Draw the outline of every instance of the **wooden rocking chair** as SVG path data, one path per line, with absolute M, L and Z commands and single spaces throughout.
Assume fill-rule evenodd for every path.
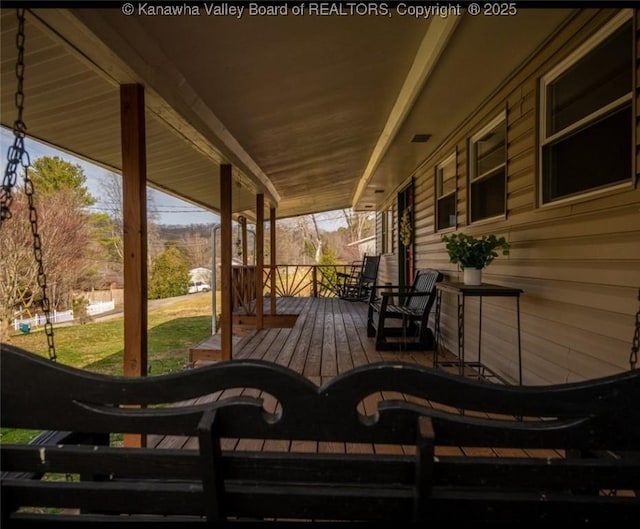
M 370 297 L 371 293 L 376 287 L 380 257 L 378 254 L 377 256 L 365 256 L 362 264 L 362 268 L 360 272 L 356 277 L 347 279 L 342 286 L 339 298 L 350 301 L 367 301 Z
M 385 286 L 379 297 L 372 293 L 369 304 L 367 333 L 369 337 L 376 336 L 376 350 L 428 350 L 433 348 L 433 332 L 428 326 L 428 318 L 435 299 L 435 284 L 442 279 L 442 274 L 436 270 L 430 269 L 416 271 L 413 285 L 407 289 L 396 286 Z M 399 337 L 398 341 L 388 341 L 387 337 Z M 389 320 L 396 322 L 396 326 L 388 326 Z M 393 302 L 394 298 L 398 298 L 398 305 Z

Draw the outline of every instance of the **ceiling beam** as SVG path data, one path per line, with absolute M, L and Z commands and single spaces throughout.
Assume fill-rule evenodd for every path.
M 358 183 L 357 187 L 352 199 L 352 207 L 356 207 L 363 196 L 375 172 L 395 137 L 400 127 L 409 113 L 455 29 L 461 17 L 451 16 L 444 18 L 435 18 L 431 19 L 407 76 L 394 105 L 388 117 L 384 128 L 370 157 L 366 168 Z

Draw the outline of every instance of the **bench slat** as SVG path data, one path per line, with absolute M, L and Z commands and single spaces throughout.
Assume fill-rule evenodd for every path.
M 595 458 L 585 459 L 478 458 L 450 456 L 452 457 L 440 457 L 434 468 L 434 482 L 443 486 L 449 485 L 499 487 L 504 489 L 527 488 L 538 488 L 543 490 L 564 489 L 581 489 L 588 483 L 597 483 L 600 489 L 635 489 L 640 483 L 640 460 L 630 461 L 607 461 Z
M 195 514 L 204 515 L 205 504 L 200 481 L 125 481 L 87 481 L 81 482 L 26 480 L 7 480 L 2 483 L 3 510 L 6 506 L 16 504 L 35 507 L 55 507 L 122 514 Z
M 91 523 L 106 523 L 110 524 L 119 523 L 125 523 L 129 526 L 138 522 L 146 527 L 150 527 L 150 523 L 156 524 L 161 523 L 173 524 L 173 526 L 180 525 L 187 523 L 207 523 L 206 519 L 202 517 L 192 516 L 168 515 L 147 515 L 129 516 L 127 515 L 115 517 L 112 515 L 88 513 L 66 514 L 36 513 L 23 512 L 12 514 L 10 519 L 11 527 L 33 527 L 34 524 L 44 527 L 56 527 L 65 528 L 70 524 L 86 526 Z
M 411 520 L 414 500 L 414 489 L 407 487 L 363 487 L 338 485 L 306 486 L 302 484 L 278 485 L 265 483 L 262 487 L 252 483 L 228 483 L 226 487 L 225 506 L 230 516 L 246 517 L 287 518 L 317 520 Z
M 430 515 L 436 520 L 452 522 L 460 521 L 481 520 L 485 522 L 526 522 L 530 523 L 534 521 L 549 522 L 553 521 L 603 523 L 637 522 L 640 515 L 640 502 L 635 498 L 596 496 L 575 496 L 571 494 L 547 494 L 520 493 L 506 494 L 502 491 L 495 492 L 474 490 L 464 491 L 451 491 L 434 489 Z
M 3 470 L 12 471 L 23 471 L 37 473 L 65 473 L 89 475 L 109 475 L 114 474 L 120 477 L 143 477 L 149 479 L 201 479 L 200 456 L 197 450 L 184 450 L 120 448 L 113 448 L 102 446 L 64 446 L 42 447 L 29 445 L 21 446 L 1 445 L 0 450 Z
M 340 454 L 269 453 L 257 452 L 224 452 L 222 461 L 224 478 L 231 480 L 264 480 L 266 476 L 275 482 L 307 481 L 314 479 L 318 482 L 332 481 L 338 483 L 411 483 L 415 478 L 415 458 L 411 456 L 396 456 L 352 454 L 347 457 Z

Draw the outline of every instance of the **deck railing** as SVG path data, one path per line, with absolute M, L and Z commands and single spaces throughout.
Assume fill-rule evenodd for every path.
M 338 273 L 349 273 L 352 265 L 315 265 L 279 264 L 274 267 L 264 266 L 263 296 L 269 296 L 271 292 L 271 276 L 275 273 L 275 284 L 276 296 L 281 297 L 338 297 L 340 284 L 338 278 Z M 243 308 L 248 312 L 252 312 L 256 295 L 254 266 L 233 266 L 233 275 L 234 308 Z

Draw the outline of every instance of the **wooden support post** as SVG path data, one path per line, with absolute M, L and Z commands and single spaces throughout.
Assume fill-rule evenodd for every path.
M 221 237 L 221 323 L 220 327 L 222 360 L 230 360 L 232 356 L 232 313 L 233 309 L 232 288 L 232 185 L 232 165 L 223 163 L 220 167 Z
M 123 234 L 124 256 L 124 376 L 147 376 L 147 232 L 146 209 L 146 153 L 144 87 L 138 84 L 128 84 L 120 86 L 121 118 L 122 176 L 123 184 Z M 139 447 L 146 445 L 145 435 L 129 434 L 124 437 L 124 446 Z
M 276 305 L 276 248 L 276 209 L 272 207 L 270 209 L 270 267 L 271 271 L 270 298 L 270 314 L 275 315 L 277 310 Z
M 259 193 L 256 197 L 256 272 L 256 329 L 264 329 L 264 321 L 263 317 L 264 309 L 263 305 L 264 303 L 263 297 L 264 273 L 264 195 Z
M 247 232 L 247 221 L 246 217 L 242 216 L 239 219 L 241 230 L 242 252 L 242 257 L 243 265 L 245 268 L 248 264 L 248 255 Z

